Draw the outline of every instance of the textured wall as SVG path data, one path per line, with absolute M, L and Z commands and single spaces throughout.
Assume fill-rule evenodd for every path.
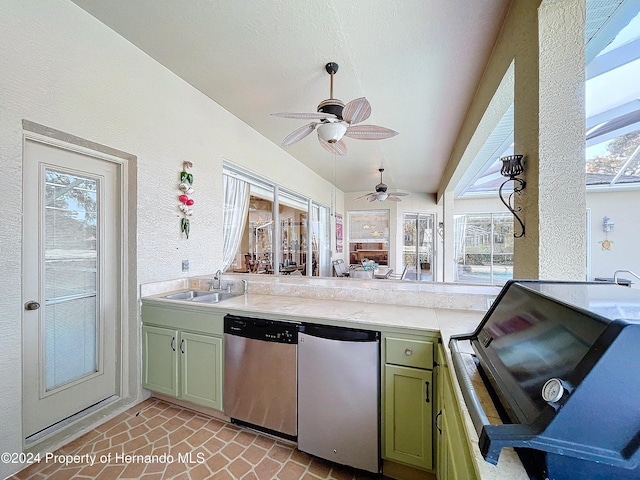
M 132 259 L 134 284 L 144 283 L 182 277 L 181 260 L 189 258 L 191 267 L 190 275 L 208 274 L 220 267 L 222 256 L 221 170 L 223 157 L 297 190 L 302 191 L 327 205 L 331 203 L 330 185 L 270 142 L 69 1 L 3 0 L 0 21 L 0 153 L 3 177 L 8 186 L 0 215 L 2 229 L 0 235 L 0 344 L 0 375 L 5 386 L 0 391 L 0 452 L 22 451 L 21 412 L 21 351 L 21 239 L 22 119 L 28 120 L 130 153 L 138 158 L 137 185 L 138 197 L 130 199 L 131 208 L 137 209 L 137 258 Z M 181 239 L 176 201 L 177 176 L 185 159 L 194 162 L 195 211 L 191 239 Z M 139 322 L 134 309 L 132 322 L 124 328 L 129 332 L 130 358 L 129 372 L 134 380 L 139 379 Z M 19 466 L 0 464 L 0 479 L 12 473 Z

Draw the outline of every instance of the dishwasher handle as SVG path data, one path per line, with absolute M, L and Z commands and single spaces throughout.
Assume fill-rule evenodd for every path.
M 299 327 L 299 332 L 316 337 L 340 341 L 363 342 L 377 342 L 380 338 L 380 333 L 381 332 L 340 327 L 336 327 L 312 324 L 304 324 Z

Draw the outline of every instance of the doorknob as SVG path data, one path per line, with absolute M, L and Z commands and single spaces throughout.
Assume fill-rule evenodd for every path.
M 34 301 L 27 301 L 24 306 L 25 310 L 36 310 L 40 308 L 40 304 L 38 302 Z

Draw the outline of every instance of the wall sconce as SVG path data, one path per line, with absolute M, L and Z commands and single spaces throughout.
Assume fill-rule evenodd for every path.
M 512 205 L 514 195 L 520 195 L 527 183 L 523 180 L 516 177 L 525 171 L 522 163 L 523 155 L 512 155 L 499 158 L 503 163 L 500 173 L 507 178 L 501 185 L 499 189 L 499 197 L 502 202 L 513 215 L 522 228 L 520 233 L 514 233 L 514 237 L 517 238 L 524 236 L 525 232 L 525 227 L 523 222 L 517 214 L 516 212 L 519 212 L 523 209 L 520 206 L 516 208 Z M 504 186 L 510 181 L 514 181 L 513 191 L 509 196 L 507 200 L 504 199 L 502 191 Z
M 605 216 L 603 219 L 602 227 L 604 232 L 609 232 L 613 231 L 614 227 L 614 223 L 609 217 Z

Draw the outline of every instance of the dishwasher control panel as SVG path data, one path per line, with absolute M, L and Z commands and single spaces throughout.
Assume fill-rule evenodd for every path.
M 299 324 L 292 322 L 286 322 L 256 318 L 231 315 L 226 315 L 224 319 L 224 333 L 241 337 L 279 343 L 298 344 L 298 332 Z

